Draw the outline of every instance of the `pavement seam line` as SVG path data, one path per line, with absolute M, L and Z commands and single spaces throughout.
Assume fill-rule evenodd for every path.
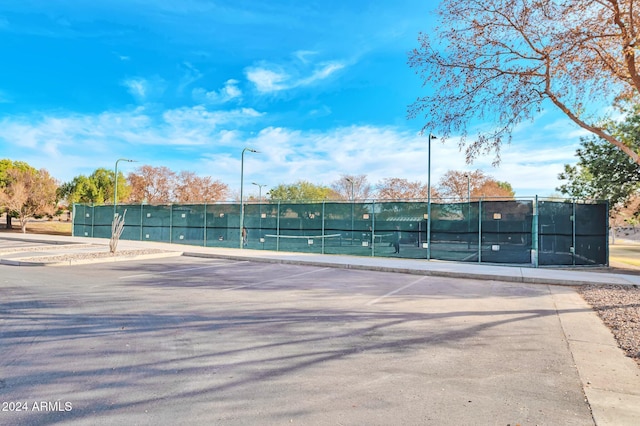
M 388 297 L 393 295 L 414 285 L 424 280 L 428 277 L 424 276 L 408 284 L 381 296 L 366 303 L 367 306 L 370 306 Z

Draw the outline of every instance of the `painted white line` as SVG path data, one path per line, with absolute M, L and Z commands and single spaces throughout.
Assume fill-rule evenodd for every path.
M 222 266 L 231 266 L 244 263 L 248 263 L 248 261 L 237 261 L 239 262 L 214 264 L 210 265 L 201 267 L 187 268 L 167 271 L 159 272 L 153 272 L 141 274 L 131 275 L 119 277 L 119 279 L 125 279 L 134 278 L 152 275 L 160 275 L 178 273 L 196 270 L 216 268 Z
M 366 303 L 367 307 L 374 304 L 384 299 L 410 287 L 426 279 L 428 277 L 421 277 L 415 281 L 408 284 L 404 286 L 390 292 L 377 298 Z
M 257 286 L 270 282 L 283 280 L 302 276 L 319 272 L 331 269 L 332 268 L 321 268 L 319 269 L 302 273 L 275 278 L 255 283 L 223 289 L 222 291 L 230 291 L 245 288 Z

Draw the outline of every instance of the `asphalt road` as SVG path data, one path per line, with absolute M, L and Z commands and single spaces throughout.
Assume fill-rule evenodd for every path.
M 589 425 L 594 423 L 556 308 L 553 293 L 575 292 L 569 288 L 421 276 L 404 274 L 199 258 L 178 257 L 166 259 L 58 267 L 19 267 L 0 265 L 0 425 L 78 424 L 95 425 L 127 424 L 152 425 L 201 424 L 239 425 L 328 424 L 386 425 L 537 424 Z

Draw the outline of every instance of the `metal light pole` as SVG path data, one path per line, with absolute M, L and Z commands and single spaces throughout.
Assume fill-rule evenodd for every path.
M 428 219 L 427 228 L 427 260 L 430 260 L 431 256 L 431 224 L 432 220 L 431 215 L 431 183 L 430 185 L 431 177 L 431 140 L 437 138 L 429 132 L 428 137 L 428 175 L 427 188 L 428 194 L 427 221 Z
M 240 223 L 239 229 L 240 233 L 239 238 L 239 245 L 240 249 L 243 249 L 243 237 L 242 233 L 244 228 L 244 203 L 243 194 L 244 162 L 244 155 L 245 151 L 253 152 L 254 154 L 259 152 L 255 150 L 250 148 L 245 147 L 242 151 L 241 158 L 241 177 L 240 200 L 241 204 Z
M 258 186 L 259 188 L 259 202 L 261 202 L 261 198 L 262 187 L 266 186 L 266 184 L 259 184 L 255 182 L 252 182 L 252 184 Z
M 468 250 L 470 247 L 471 238 L 470 233 L 470 212 L 471 214 L 470 207 L 470 174 L 466 172 L 465 176 L 467 177 L 467 191 L 468 211 L 468 221 L 467 219 L 468 225 Z
M 262 197 L 261 192 L 262 194 L 262 187 L 266 186 L 266 184 L 259 184 L 255 182 L 252 182 L 252 184 L 258 186 L 259 188 L 259 226 L 260 238 L 262 238 L 262 228 L 261 230 L 262 215 L 261 211 Z
M 115 219 L 117 202 L 118 174 L 118 164 L 120 161 L 131 162 L 136 162 L 136 160 L 134 160 L 123 158 L 121 158 L 116 161 L 115 165 L 114 186 L 114 217 Z
M 346 182 L 347 180 L 351 185 L 351 234 L 352 244 L 353 246 L 354 238 L 354 201 L 355 203 L 354 196 L 354 181 L 350 178 L 346 178 Z

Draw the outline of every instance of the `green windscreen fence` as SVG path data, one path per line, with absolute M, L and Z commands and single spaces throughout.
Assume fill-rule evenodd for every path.
M 73 210 L 73 235 L 109 239 L 114 213 L 125 216 L 125 225 L 121 239 L 175 243 L 201 246 L 364 256 L 446 260 L 465 262 L 529 265 L 608 265 L 608 206 L 606 202 L 584 202 L 543 200 L 531 199 L 446 203 L 434 202 L 430 205 L 425 201 L 345 201 L 250 203 L 242 206 L 232 203 L 196 204 L 95 206 L 76 204 Z M 244 239 L 241 232 L 241 215 L 246 234 Z

